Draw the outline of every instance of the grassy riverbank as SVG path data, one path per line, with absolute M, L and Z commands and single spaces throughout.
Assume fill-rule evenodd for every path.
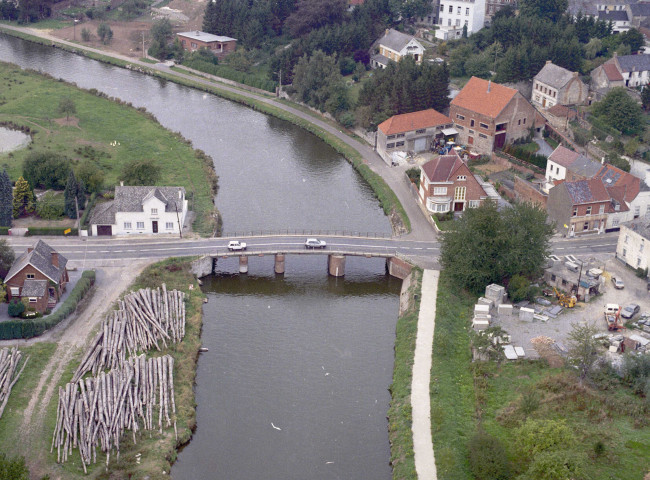
M 274 105 L 269 104 L 262 98 L 253 98 L 229 91 L 214 85 L 210 85 L 169 73 L 160 71 L 139 65 L 137 69 L 143 73 L 155 76 L 183 85 L 213 94 L 244 105 L 266 114 L 271 115 L 294 124 L 310 132 L 324 141 L 347 159 L 372 188 L 386 215 L 390 217 L 394 230 L 398 231 L 403 228 L 407 232 L 411 230 L 410 221 L 406 212 L 395 194 L 386 183 L 381 176 L 372 171 L 364 161 L 360 153 L 341 140 L 309 121 L 292 114 Z M 133 64 L 124 60 L 89 51 L 76 47 L 54 42 L 59 47 L 103 62 L 122 67 Z M 4 30 L 7 34 L 45 45 L 53 45 L 52 41 L 14 30 Z
M 0 81 L 3 85 L 0 101 L 0 121 L 31 130 L 32 142 L 27 148 L 0 155 L 0 163 L 7 168 L 11 179 L 15 180 L 21 175 L 25 158 L 32 152 L 54 152 L 68 157 L 73 168 L 84 162 L 89 162 L 103 172 L 105 188 L 116 185 L 120 179 L 123 166 L 130 160 L 154 159 L 161 170 L 160 185 L 180 185 L 185 187 L 197 216 L 194 225 L 196 232 L 210 236 L 214 231 L 212 179 L 216 180 L 212 160 L 202 152 L 193 150 L 190 143 L 179 134 L 166 130 L 148 113 L 113 99 L 108 99 L 98 92 L 86 91 L 44 75 L 20 69 L 10 64 L 0 63 Z M 72 100 L 77 111 L 67 119 L 58 111 L 59 103 L 63 98 Z

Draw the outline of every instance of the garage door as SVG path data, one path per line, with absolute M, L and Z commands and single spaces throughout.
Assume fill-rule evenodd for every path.
M 100 236 L 112 236 L 112 226 L 110 225 L 98 225 L 97 228 L 97 235 Z
M 426 137 L 422 137 L 424 138 L 419 138 L 415 139 L 414 150 L 416 152 L 420 152 L 426 150 Z

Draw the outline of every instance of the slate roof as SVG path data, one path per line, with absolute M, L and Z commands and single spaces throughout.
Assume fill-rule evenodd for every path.
M 462 160 L 455 154 L 450 155 L 442 155 L 427 162 L 421 167 L 427 177 L 431 183 L 443 182 L 447 182 L 453 172 L 462 164 Z
M 389 29 L 384 35 L 384 36 L 379 39 L 378 43 L 399 53 L 414 37 L 403 33 L 393 29 Z
M 601 167 L 601 164 L 586 157 L 561 145 L 559 145 L 549 156 L 547 159 L 566 168 L 570 171 L 585 177 L 590 178 L 597 174 Z
M 650 16 L 650 3 L 634 3 L 629 5 L 629 7 L 633 17 L 646 17 Z
M 640 54 L 636 55 L 630 55 L 620 56 L 616 57 L 622 71 L 623 72 L 630 72 L 635 71 L 639 72 L 646 71 L 650 70 L 650 54 Z
M 237 39 L 225 36 L 221 36 L 208 33 L 200 31 L 191 31 L 187 32 L 176 33 L 177 35 L 186 37 L 192 39 L 198 40 L 204 42 L 220 42 L 237 41 Z
M 424 110 L 405 114 L 396 115 L 379 124 L 378 127 L 384 134 L 389 135 L 406 132 L 453 123 L 451 119 L 433 109 Z
M 638 218 L 629 223 L 626 224 L 626 226 L 643 237 L 650 240 L 650 220 L 643 218 Z
M 608 22 L 610 21 L 614 22 L 619 21 L 629 21 L 628 15 L 626 10 L 621 10 L 607 11 L 599 10 L 598 13 L 598 19 L 604 21 Z
M 29 264 L 41 272 L 51 280 L 58 284 L 65 269 L 68 260 L 60 254 L 58 254 L 58 260 L 59 266 L 57 267 L 52 264 L 52 253 L 57 253 L 54 249 L 41 240 L 38 240 L 31 250 L 24 253 L 16 260 L 5 278 L 5 283 L 21 271 Z
M 47 280 L 26 279 L 23 284 L 22 289 L 20 293 L 21 297 L 42 297 L 46 295 L 47 289 Z
M 578 15 L 579 12 L 585 15 L 596 16 L 597 14 L 597 8 L 596 3 L 592 0 L 569 0 L 568 5 L 567 13 L 574 16 Z
M 563 185 L 572 201 L 573 205 L 598 202 L 609 201 L 610 197 L 602 182 L 598 179 L 590 179 L 571 182 L 564 182 Z
M 185 191 L 184 187 L 166 187 L 144 186 L 115 186 L 115 200 L 101 204 L 95 208 L 89 222 L 94 225 L 115 225 L 115 214 L 118 212 L 143 212 L 143 203 L 150 198 L 155 197 L 165 204 L 165 212 L 183 212 L 183 206 L 181 201 L 178 197 L 179 189 L 185 198 Z
M 613 62 L 609 61 L 601 65 L 607 77 L 611 81 L 622 81 L 624 80 L 616 65 Z
M 383 65 L 388 65 L 388 64 L 390 60 L 385 56 L 381 54 L 376 54 L 371 57 L 371 60 Z
M 567 84 L 574 76 L 572 72 L 551 62 L 547 62 L 534 78 L 536 80 L 559 90 Z
M 472 77 L 465 86 L 452 101 L 450 105 L 460 107 L 489 117 L 495 119 L 508 104 L 518 92 L 517 90 L 492 82 L 475 77 Z

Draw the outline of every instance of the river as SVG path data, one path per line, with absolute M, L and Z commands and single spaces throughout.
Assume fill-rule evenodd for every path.
M 386 276 L 382 259 L 348 258 L 345 279 L 327 277 L 325 256 L 288 256 L 285 276 L 274 276 L 272 258 L 251 258 L 248 276 L 238 276 L 236 260 L 219 260 L 219 273 L 204 283 L 210 299 L 204 311 L 203 343 L 211 350 L 199 360 L 196 391 L 198 429 L 192 441 L 180 454 L 171 474 L 176 479 L 299 479 L 354 478 L 389 479 L 391 475 L 386 416 L 393 361 L 394 328 L 397 317 L 399 282 Z M 251 230 L 311 229 L 349 230 L 390 234 L 390 226 L 371 190 L 345 159 L 316 137 L 295 126 L 231 102 L 166 81 L 100 63 L 59 49 L 41 46 L 0 34 L 0 59 L 62 78 L 86 89 L 93 88 L 151 111 L 164 127 L 179 132 L 214 159 L 220 187 L 216 202 L 224 218 L 224 233 Z

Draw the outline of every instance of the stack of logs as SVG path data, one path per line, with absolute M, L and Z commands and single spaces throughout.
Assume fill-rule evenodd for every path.
M 111 313 L 92 342 L 73 377 L 72 383 L 76 383 L 86 373 L 90 371 L 95 375 L 104 368 L 116 368 L 124 363 L 127 356 L 133 356 L 139 351 L 146 351 L 154 347 L 159 350 L 167 347 L 167 341 L 178 344 L 185 335 L 185 314 L 184 293 L 176 290 L 167 291 L 164 283 L 161 289 L 142 289 L 127 295 L 119 303 L 119 309 Z
M 174 359 L 168 355 L 147 359 L 143 355 L 133 358 L 107 373 L 102 372 L 97 376 L 79 380 L 75 383 L 69 383 L 63 388 L 59 387 L 59 400 L 56 425 L 53 437 L 51 451 L 57 447 L 57 462 L 66 461 L 73 449 L 78 446 L 84 470 L 91 462 L 96 463 L 97 445 L 106 455 L 106 464 L 108 465 L 111 451 L 114 447 L 119 459 L 119 441 L 125 430 L 131 430 L 134 443 L 136 443 L 136 432 L 141 429 L 152 430 L 157 426 L 161 434 L 164 422 L 166 427 L 173 425 L 176 434 L 173 370 Z
M 9 397 L 11 390 L 21 374 L 29 359 L 29 356 L 23 364 L 19 371 L 18 368 L 22 355 L 22 353 L 14 347 L 10 349 L 6 348 L 0 349 L 0 418 L 1 418 Z

